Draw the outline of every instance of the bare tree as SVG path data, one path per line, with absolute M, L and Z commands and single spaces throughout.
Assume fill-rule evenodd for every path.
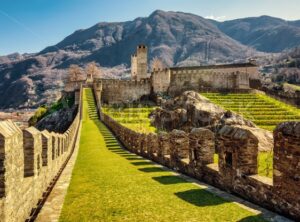
M 100 69 L 95 62 L 90 62 L 92 63 L 87 64 L 85 71 L 86 71 L 87 76 L 92 76 L 92 78 L 97 79 L 98 79 L 102 77 L 102 73 Z
M 164 63 L 158 58 L 156 57 L 154 57 L 151 62 L 151 69 L 152 71 L 156 69 L 164 69 L 165 67 Z
M 70 82 L 75 81 L 79 81 L 84 79 L 84 74 L 82 69 L 77 65 L 71 65 L 69 68 L 68 73 L 69 71 L 69 80 Z

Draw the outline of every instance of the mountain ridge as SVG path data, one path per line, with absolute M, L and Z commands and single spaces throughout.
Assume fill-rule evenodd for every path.
M 257 34 L 256 30 L 261 30 L 260 26 L 251 20 L 244 20 L 240 22 L 233 20 L 228 23 L 222 23 L 201 17 L 190 13 L 156 10 L 147 17 L 140 17 L 131 21 L 119 22 L 100 22 L 86 29 L 77 30 L 53 46 L 49 46 L 37 53 L 20 55 L 0 56 L 0 108 L 19 108 L 36 107 L 42 104 L 51 102 L 63 85 L 63 80 L 67 74 L 67 68 L 72 64 L 83 66 L 89 62 L 94 61 L 104 67 L 113 67 L 120 66 L 122 70 L 118 74 L 129 69 L 125 68 L 130 66 L 130 57 L 135 51 L 138 44 L 146 44 L 149 49 L 149 61 L 155 57 L 161 58 L 167 66 L 179 66 L 202 65 L 243 62 L 253 56 L 262 54 L 251 47 L 246 40 L 243 45 L 236 33 L 246 34 L 243 29 L 251 28 L 251 33 Z M 281 29 L 287 27 L 279 21 L 271 17 L 264 20 L 270 20 L 270 26 L 273 30 L 278 22 Z M 298 21 L 294 21 L 291 27 L 295 27 L 295 42 L 298 43 Z M 270 48 L 264 39 L 258 46 L 265 44 Z M 107 76 L 111 77 L 109 70 Z M 262 19 L 258 19 L 258 24 Z

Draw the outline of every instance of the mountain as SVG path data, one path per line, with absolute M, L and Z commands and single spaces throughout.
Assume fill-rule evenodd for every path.
M 36 107 L 44 103 L 49 103 L 57 98 L 57 93 L 61 88 L 69 66 L 71 64 L 78 64 L 83 66 L 88 62 L 94 61 L 104 67 L 112 67 L 118 66 L 122 67 L 121 71 L 126 70 L 126 66 L 130 67 L 130 57 L 135 51 L 137 45 L 142 43 L 147 45 L 149 49 L 149 60 L 155 57 L 161 58 L 167 65 L 172 66 L 192 65 L 222 63 L 245 61 L 250 53 L 255 54 L 252 50 L 226 35 L 211 21 L 199 16 L 191 14 L 179 12 L 166 12 L 158 10 L 154 12 L 148 17 L 142 18 L 138 18 L 132 21 L 113 23 L 99 23 L 87 29 L 79 30 L 75 32 L 57 44 L 46 48 L 40 52 L 35 54 L 28 54 L 24 56 L 16 54 L 4 57 L 0 57 L 0 109 L 7 108 L 15 108 Z M 107 73 L 112 73 L 106 68 Z
M 138 18 L 133 21 L 116 23 L 100 23 L 88 29 L 77 31 L 63 40 L 63 41 L 54 46 L 48 47 L 39 54 L 54 52 L 60 50 L 87 53 L 90 55 L 75 60 L 82 63 L 90 61 L 95 61 L 104 66 L 115 66 L 124 63 L 129 65 L 131 55 L 135 50 L 137 45 L 141 43 L 146 44 L 149 48 L 149 57 L 152 58 L 156 56 L 162 58 L 167 65 L 176 65 L 192 63 L 192 64 L 222 62 L 229 62 L 236 59 L 245 59 L 247 56 L 247 48 L 234 40 L 225 35 L 209 21 L 199 16 L 186 13 L 176 12 L 166 12 L 158 10 L 153 13 L 147 18 Z M 73 60 L 64 62 L 60 67 L 68 66 Z
M 135 52 L 137 44 L 146 44 L 149 49 L 149 61 L 155 57 L 162 59 L 167 66 L 177 66 L 207 64 L 242 62 L 253 56 L 264 55 L 260 52 L 280 52 L 300 45 L 300 21 L 287 21 L 277 18 L 266 16 L 239 19 L 222 22 L 206 19 L 200 16 L 181 12 L 168 12 L 157 10 L 147 17 L 140 17 L 132 21 L 108 23 L 104 22 L 99 23 L 89 28 L 76 31 L 54 46 L 50 46 L 38 53 L 21 55 L 17 53 L 6 56 L 0 56 L 0 109 L 11 108 L 21 108 L 36 107 L 45 103 L 50 103 L 59 97 L 59 92 L 63 85 L 63 81 L 67 74 L 67 68 L 72 64 L 77 64 L 83 67 L 89 62 L 94 61 L 103 67 L 105 76 L 124 75 L 130 66 L 130 56 Z
M 300 20 L 296 21 L 288 21 L 281 19 L 268 16 L 262 16 L 260 17 L 253 17 L 222 22 L 212 21 L 220 30 L 232 38 L 243 44 L 256 49 L 263 52 L 280 52 L 284 50 L 289 49 L 296 47 L 300 45 Z

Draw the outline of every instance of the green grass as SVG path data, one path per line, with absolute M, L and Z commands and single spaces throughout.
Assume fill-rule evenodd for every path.
M 91 97 L 91 90 L 85 89 L 83 108 L 84 112 L 79 152 L 61 214 L 60 221 L 64 222 L 91 221 L 122 221 L 138 222 L 142 221 L 147 222 L 180 221 L 264 221 L 261 217 L 255 215 L 235 204 L 224 200 L 180 178 L 135 155 L 122 150 L 113 136 L 103 124 L 98 121 L 95 115 L 94 102 Z
M 273 176 L 273 153 L 271 152 L 259 152 L 258 157 L 258 173 L 259 175 L 268 177 L 272 178 Z
M 230 110 L 242 115 L 247 119 L 250 120 L 258 126 L 269 131 L 273 131 L 278 124 L 282 122 L 291 121 L 300 121 L 300 110 L 292 106 L 286 104 L 270 97 L 266 95 L 258 94 L 231 94 L 209 93 L 200 93 L 209 99 L 213 102 L 227 110 Z
M 300 91 L 300 86 L 298 85 L 291 84 L 287 83 L 282 84 L 284 85 L 284 87 L 289 89 L 289 88 L 296 91 Z
M 121 124 L 135 131 L 142 133 L 153 133 L 157 132 L 157 129 L 151 125 L 149 114 L 156 108 L 154 107 L 139 107 L 125 108 L 103 107 L 102 110 L 104 113 L 110 116 Z

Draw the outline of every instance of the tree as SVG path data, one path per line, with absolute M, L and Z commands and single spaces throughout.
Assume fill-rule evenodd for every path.
M 156 57 L 154 57 L 151 62 L 151 70 L 154 71 L 156 69 L 164 69 L 165 67 L 164 63 L 158 58 Z
M 87 75 L 88 76 L 92 76 L 92 78 L 97 79 L 101 78 L 102 77 L 102 73 L 100 69 L 95 62 L 90 62 L 92 63 L 88 63 L 85 70 Z
M 69 71 L 69 80 L 70 82 L 75 81 L 79 81 L 84 79 L 84 75 L 82 69 L 77 65 L 71 65 L 69 68 L 68 73 Z

